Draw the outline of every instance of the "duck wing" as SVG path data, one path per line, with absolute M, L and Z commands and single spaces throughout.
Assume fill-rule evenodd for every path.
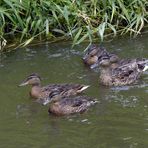
M 89 106 L 98 102 L 99 101 L 89 100 L 92 99 L 87 97 L 87 96 L 76 96 L 78 97 L 71 98 L 67 97 L 63 97 L 60 101 L 54 103 L 49 106 L 49 113 L 52 113 L 59 116 L 63 115 L 67 115 L 77 113 L 81 113 L 87 110 Z
M 127 84 L 132 82 L 136 80 L 138 79 L 136 78 L 138 78 L 140 74 L 138 68 L 138 66 L 136 62 L 132 62 L 134 63 L 129 63 L 118 67 L 112 70 L 112 74 L 113 80 L 122 81 L 120 82 L 126 83 L 127 83 Z
M 137 63 L 137 69 L 139 72 L 142 71 L 140 72 L 147 70 L 147 68 L 144 70 L 144 69 L 148 64 L 148 59 L 144 58 L 139 58 L 135 59 L 123 59 L 118 62 L 119 67 L 120 66 L 127 67 L 127 65 L 130 69 L 132 67 L 129 65 L 133 65 L 134 62 L 136 66 Z
M 88 85 L 74 84 L 52 84 L 47 86 L 46 86 L 42 88 L 42 93 L 40 98 L 36 100 L 38 101 L 37 102 L 41 103 L 41 104 L 45 105 L 52 101 L 56 101 L 63 97 L 64 97 L 68 96 L 66 97 L 77 95 L 79 93 L 80 93 L 89 87 Z
M 86 99 L 81 99 L 78 97 L 74 97 L 76 98 L 63 98 L 60 102 L 61 107 L 62 106 L 66 106 L 77 107 L 83 104 L 84 103 L 88 102 L 87 101 Z
M 52 92 L 56 91 L 57 93 L 57 91 L 62 95 L 66 96 L 77 95 L 75 94 L 80 93 L 89 87 L 88 85 L 78 84 L 55 84 L 51 85 L 48 85 L 45 90 L 47 89 Z
M 70 98 L 66 98 L 62 99 L 59 103 L 60 103 L 60 106 L 64 108 L 65 107 L 69 109 L 69 111 L 70 109 L 72 114 L 72 112 L 74 113 L 79 112 L 83 112 L 88 109 L 88 107 L 94 104 L 98 103 L 98 101 L 92 99 L 86 96 L 77 96 L 79 97 Z

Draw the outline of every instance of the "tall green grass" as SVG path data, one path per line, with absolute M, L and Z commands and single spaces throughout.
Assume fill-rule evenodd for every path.
M 43 39 L 55 39 L 59 37 L 65 38 L 73 40 L 73 45 L 78 44 L 82 42 L 88 38 L 91 43 L 95 37 L 101 40 L 103 40 L 105 36 L 111 35 L 124 34 L 128 33 L 131 35 L 135 35 L 140 34 L 143 28 L 148 21 L 148 1 L 146 0 L 91 0 L 2 0 L 0 3 L 0 34 L 1 38 L 5 38 L 10 35 L 19 37 L 19 42 L 24 46 L 28 44 L 36 38 Z

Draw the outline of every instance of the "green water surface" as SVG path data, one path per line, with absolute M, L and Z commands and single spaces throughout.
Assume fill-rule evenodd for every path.
M 83 54 L 83 50 L 86 48 L 87 44 L 79 45 L 73 49 L 71 49 L 71 43 L 61 42 L 63 43 L 58 43 L 50 44 L 46 43 L 19 49 L 10 53 L 1 55 L 0 66 L 0 144 L 0 148 L 148 148 L 148 73 L 142 76 L 138 83 L 130 86 L 118 87 L 104 87 L 99 84 L 99 73 L 88 69 L 82 62 L 81 58 Z M 29 96 L 30 87 L 18 87 L 18 85 L 25 77 L 34 72 L 40 74 L 43 79 L 41 84 L 45 85 L 51 83 L 76 83 L 87 84 L 91 86 L 88 90 L 85 91 L 85 95 L 91 96 L 96 98 L 101 102 L 90 109 L 90 110 L 80 115 L 79 114 L 66 117 L 56 117 L 48 114 L 48 106 L 43 106 L 33 101 Z M 131 40 L 129 37 L 117 39 L 107 42 L 102 43 L 108 50 L 116 53 L 123 58 L 128 57 L 132 58 L 137 57 L 143 57 L 148 58 L 148 33 Z

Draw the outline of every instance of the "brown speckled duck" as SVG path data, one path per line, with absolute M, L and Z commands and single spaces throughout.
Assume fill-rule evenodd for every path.
M 110 60 L 114 62 L 114 60 L 118 60 L 118 56 L 114 54 L 108 52 L 105 48 L 98 45 L 92 44 L 86 51 L 83 57 L 83 62 L 92 69 L 98 67 L 99 67 L 101 59 L 105 57 L 106 56 L 107 56 L 111 59 Z
M 148 69 L 148 60 L 146 59 L 141 59 L 126 60 L 122 60 L 116 63 L 115 62 L 116 66 L 112 66 L 112 64 L 108 58 L 104 58 L 100 63 L 101 68 L 100 77 L 101 82 L 103 85 L 112 86 L 117 86 L 128 85 L 133 83 L 137 81 L 142 73 Z
M 98 101 L 92 99 L 86 96 L 76 96 L 78 97 L 70 98 L 62 98 L 61 100 L 50 105 L 48 112 L 53 114 L 57 116 L 60 116 L 73 114 L 78 113 L 82 113 L 87 110 L 88 110 L 88 108 L 92 105 L 96 104 Z
M 148 59 L 144 58 L 129 59 L 120 59 L 118 56 L 114 55 L 109 56 L 111 55 L 106 55 L 100 59 L 100 64 L 102 60 L 107 59 L 108 59 L 108 60 L 110 64 L 111 68 L 113 68 L 113 69 L 123 65 L 129 64 L 129 65 L 133 63 L 134 62 L 138 63 L 136 64 L 140 66 L 147 65 L 148 61 Z
M 56 101 L 62 98 L 63 97 L 67 97 L 76 95 L 80 93 L 89 87 L 88 85 L 76 84 L 52 84 L 45 86 L 42 87 L 41 84 L 41 79 L 39 75 L 35 73 L 29 75 L 19 86 L 31 85 L 32 86 L 30 94 L 31 96 L 32 97 L 36 99 L 36 101 L 44 105 L 52 101 Z

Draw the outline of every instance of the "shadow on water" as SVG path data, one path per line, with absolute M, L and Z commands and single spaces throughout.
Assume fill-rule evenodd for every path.
M 71 45 L 63 42 L 64 43 L 50 44 L 46 43 L 46 44 L 23 48 L 5 55 L 1 55 L 0 66 L 0 83 L 1 81 L 0 89 L 1 91 L 0 96 L 1 100 L 0 109 L 0 135 L 1 147 L 14 148 L 19 147 L 24 148 L 33 147 L 38 148 L 42 147 L 61 148 L 108 148 L 140 148 L 138 147 L 147 148 L 148 144 L 147 137 L 148 139 L 148 102 L 147 98 L 148 94 L 148 73 L 144 74 L 137 84 L 129 86 L 119 87 L 104 87 L 99 84 L 99 75 L 97 71 L 91 71 L 83 65 L 81 58 L 83 54 L 83 51 L 87 45 L 79 45 L 73 49 L 71 49 Z M 24 79 L 24 77 L 33 72 L 39 73 L 43 78 L 43 85 L 50 83 L 79 83 L 91 85 L 91 87 L 84 94 L 98 99 L 99 103 L 83 114 L 79 114 L 66 117 L 55 117 L 47 112 L 49 106 L 42 106 L 30 99 L 29 94 L 30 87 L 20 88 L 16 86 Z M 109 51 L 113 51 L 117 53 L 122 57 L 144 57 L 148 58 L 148 49 L 147 51 L 148 44 L 147 40 L 148 35 L 144 35 L 135 39 L 124 38 L 122 39 L 117 39 L 111 42 L 104 43 L 104 45 Z

